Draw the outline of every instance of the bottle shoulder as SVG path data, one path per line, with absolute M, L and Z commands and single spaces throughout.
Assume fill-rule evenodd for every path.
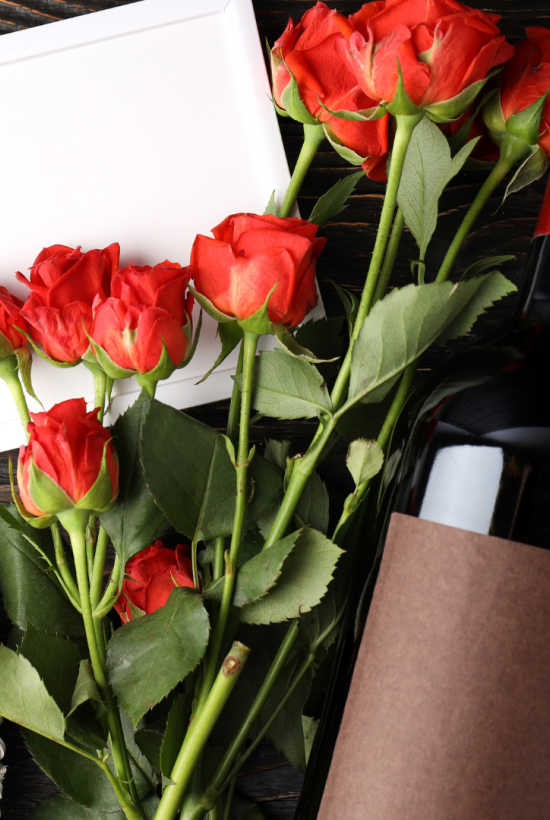
M 411 399 L 395 431 L 393 452 L 400 454 L 399 467 L 386 495 L 386 511 L 398 511 L 448 525 L 540 546 L 550 545 L 550 525 L 546 526 L 545 513 L 550 500 L 550 333 L 540 323 L 523 320 L 494 343 L 483 346 L 473 346 L 453 357 L 433 374 Z

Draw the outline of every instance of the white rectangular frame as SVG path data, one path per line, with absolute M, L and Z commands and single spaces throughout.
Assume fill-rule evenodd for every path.
M 289 182 L 289 172 L 273 106 L 251 0 L 143 0 L 132 4 L 0 37 L 0 104 L 14 125 L 0 133 L 0 149 L 13 163 L 0 184 L 0 283 L 24 299 L 27 290 L 13 279 L 13 272 L 29 266 L 43 246 L 59 243 L 86 250 L 121 241 L 121 263 L 154 264 L 167 257 L 186 265 L 195 233 L 206 233 L 228 214 L 240 211 L 262 212 L 274 188 L 279 203 Z M 235 358 L 234 354 L 203 384 L 195 383 L 210 368 L 219 350 L 214 323 L 207 316 L 197 352 L 191 364 L 158 386 L 158 399 L 182 409 L 230 396 Z M 71 370 L 55 370 L 35 356 L 34 385 L 45 406 L 84 393 L 89 403 L 94 399 L 90 375 L 81 365 Z M 182 157 L 167 136 L 166 151 L 148 152 L 148 143 L 162 133 L 161 110 L 179 119 L 181 139 L 189 137 L 195 146 L 211 145 L 216 133 L 220 154 Z M 23 443 L 23 433 L 6 386 L 0 382 L 0 451 Z M 119 173 L 123 181 L 117 194 L 131 212 L 139 192 L 130 190 L 137 173 L 147 193 L 130 226 L 121 206 L 113 212 L 109 181 Z M 137 398 L 139 388 L 133 379 L 117 382 L 109 421 L 113 420 Z M 178 185 L 199 167 L 205 169 L 200 189 L 180 195 Z M 167 156 L 175 161 L 173 178 L 166 180 Z M 198 211 L 208 201 L 208 216 L 197 225 Z M 58 160 L 51 161 L 65 135 L 70 135 Z M 88 180 L 81 191 L 74 178 L 76 170 Z M 124 125 L 135 121 L 138 111 L 139 128 L 124 130 Z M 162 220 L 153 206 L 160 201 L 165 208 Z M 83 99 L 66 106 L 82 88 Z M 174 71 L 189 70 L 184 83 Z M 81 217 L 82 231 L 76 229 L 75 214 Z M 126 105 L 126 121 L 119 111 L 120 104 Z M 162 171 L 156 175 L 154 163 L 164 164 Z M 190 71 L 185 59 L 197 61 Z M 102 179 L 108 188 L 103 198 Z

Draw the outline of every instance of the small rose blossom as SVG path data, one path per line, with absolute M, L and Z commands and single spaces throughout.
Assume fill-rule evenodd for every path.
M 117 272 L 113 279 L 111 287 L 111 297 L 104 300 L 97 296 L 93 306 L 93 321 L 91 337 L 96 345 L 102 348 L 118 367 L 143 374 L 153 371 L 159 363 L 165 346 L 171 361 L 167 366 L 173 370 L 183 362 L 189 349 L 191 337 L 191 317 L 194 300 L 187 287 L 191 272 L 189 267 L 182 268 L 179 264 L 166 261 L 152 267 L 131 265 Z
M 504 68 L 502 73 L 500 99 L 504 122 L 508 121 L 512 115 L 522 112 L 546 94 L 550 87 L 550 29 L 541 27 L 530 27 L 526 29 L 527 39 L 516 44 L 516 55 Z M 542 114 L 538 144 L 550 158 L 550 100 L 547 98 Z
M 387 0 L 384 8 L 372 16 L 363 19 L 359 14 L 349 19 L 340 14 L 335 17 L 347 42 L 338 41 L 336 48 L 348 61 L 349 68 L 355 75 L 363 92 L 372 99 L 391 103 L 394 99 L 398 81 L 398 62 L 401 68 L 405 90 L 412 102 L 420 108 L 450 100 L 475 83 L 484 79 L 493 68 L 509 60 L 514 55 L 514 47 L 507 43 L 496 24 L 501 17 L 472 8 L 454 0 Z M 453 117 L 462 114 L 463 109 L 454 112 Z
M 27 333 L 27 323 L 21 313 L 23 302 L 17 297 L 13 295 L 4 287 L 0 285 L 0 358 L 8 355 L 11 351 L 27 346 L 27 339 L 17 331 L 16 326 Z
M 388 116 L 367 122 L 348 121 L 331 115 L 326 109 L 333 111 L 343 110 L 356 112 L 373 108 L 378 104 L 362 92 L 355 76 L 347 66 L 346 62 L 335 50 L 335 41 L 345 39 L 334 19 L 335 12 L 322 2 L 318 2 L 315 6 L 307 11 L 299 22 L 291 19 L 282 35 L 275 43 L 271 52 L 271 62 L 273 82 L 273 97 L 279 107 L 284 108 L 283 94 L 291 80 L 291 71 L 297 81 L 300 96 L 310 114 L 327 125 L 331 138 L 335 138 L 361 157 L 368 157 L 362 166 L 369 178 L 384 181 L 386 177 L 385 166 L 388 153 Z M 384 8 L 385 0 L 377 0 L 366 4 L 358 14 L 365 18 Z
M 92 324 L 92 304 L 98 294 L 104 299 L 109 295 L 111 279 L 118 267 L 119 255 L 119 245 L 115 243 L 106 248 L 91 250 L 85 253 L 62 245 L 54 245 L 46 248 L 39 254 L 30 270 L 30 280 L 18 272 L 17 279 L 27 285 L 31 292 L 22 312 L 28 322 L 32 338 L 41 345 L 46 355 L 55 361 L 71 363 L 77 363 L 89 347 L 88 334 Z
M 20 448 L 17 471 L 18 488 L 23 505 L 28 512 L 36 516 L 64 511 L 80 504 L 94 486 L 101 475 L 104 480 L 99 492 L 95 494 L 93 509 L 100 512 L 110 507 L 118 492 L 118 460 L 109 431 L 102 426 L 97 418 L 98 408 L 87 413 L 85 399 L 72 399 L 55 405 L 48 412 L 30 413 L 32 421 L 28 425 L 29 439 L 28 444 Z M 49 500 L 40 479 L 42 473 L 49 477 L 61 492 L 54 492 Z M 33 497 L 33 486 L 40 495 L 40 499 Z M 102 469 L 105 454 L 106 461 L 106 475 Z
M 317 302 L 315 278 L 316 262 L 325 244 L 326 239 L 316 237 L 318 226 L 300 219 L 241 213 L 230 216 L 212 230 L 214 238 L 198 235 L 193 245 L 191 259 L 196 290 L 210 300 L 217 309 L 227 315 L 242 320 L 248 318 L 262 307 L 274 287 L 268 303 L 268 316 L 270 321 L 291 328 L 299 324 Z
M 188 546 L 179 543 L 175 550 L 164 547 L 162 541 L 158 540 L 153 544 L 129 560 L 126 566 L 125 575 L 121 594 L 118 599 L 115 608 L 124 624 L 132 620 L 132 607 L 144 614 L 150 614 L 166 604 L 172 590 L 178 587 L 187 587 L 194 588 L 192 566 Z

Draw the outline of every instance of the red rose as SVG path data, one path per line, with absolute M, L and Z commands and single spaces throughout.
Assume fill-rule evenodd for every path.
M 31 293 L 23 309 L 23 313 L 29 324 L 32 338 L 42 345 L 45 354 L 56 361 L 74 363 L 78 362 L 89 347 L 89 341 L 87 337 L 92 325 L 92 304 L 97 294 L 104 298 L 109 295 L 111 278 L 117 270 L 119 258 L 119 245 L 115 243 L 102 250 L 92 250 L 82 254 L 80 248 L 74 249 L 59 244 L 43 249 L 30 269 L 30 282 L 19 271 L 16 278 L 29 286 Z
M 37 516 L 60 512 L 75 507 L 103 512 L 110 507 L 118 492 L 118 462 L 109 431 L 102 426 L 97 418 L 98 408 L 87 413 L 85 399 L 72 399 L 53 406 L 48 412 L 31 413 L 32 422 L 27 426 L 30 436 L 28 444 L 20 448 L 17 473 L 19 491 L 22 503 L 28 512 Z M 87 507 L 86 501 L 93 501 L 93 506 Z
M 0 286 L 0 359 L 8 355 L 14 350 L 27 346 L 27 339 L 16 330 L 15 326 L 26 332 L 28 331 L 27 323 L 20 313 L 24 303 L 15 296 L 11 294 L 5 287 Z
M 148 547 L 130 560 L 126 566 L 122 592 L 117 601 L 115 608 L 124 624 L 132 620 L 132 607 L 145 614 L 150 614 L 165 605 L 173 589 L 182 586 L 194 588 L 192 566 L 188 547 L 180 543 L 175 550 L 165 548 L 159 539 L 153 545 Z
M 366 20 L 359 15 L 349 19 L 339 14 L 335 18 L 348 43 L 336 42 L 336 49 L 348 59 L 348 65 L 357 78 L 364 93 L 372 99 L 391 103 L 395 95 L 398 79 L 398 60 L 401 67 L 405 89 L 412 102 L 419 108 L 450 100 L 475 83 L 484 79 L 492 68 L 507 61 L 514 55 L 514 47 L 507 43 L 496 24 L 500 17 L 464 5 L 456 0 L 387 0 L 385 8 Z M 459 116 L 472 100 L 468 100 L 462 109 L 454 112 L 452 116 Z
M 334 18 L 335 12 L 319 1 L 315 7 L 307 11 L 300 22 L 291 19 L 282 35 L 274 44 L 271 54 L 274 99 L 279 107 L 285 108 L 283 94 L 291 80 L 290 69 L 298 84 L 300 95 L 309 113 L 329 127 L 329 136 L 334 137 L 361 157 L 369 157 L 362 166 L 369 177 L 379 180 L 386 180 L 385 168 L 388 151 L 388 116 L 368 122 L 353 122 L 331 116 L 320 103 L 332 110 L 362 111 L 376 106 L 376 102 L 365 95 L 358 85 L 357 80 L 335 48 L 335 40 L 345 40 Z M 385 7 L 385 0 L 377 0 L 365 5 L 355 17 L 361 16 L 365 19 Z
M 534 103 L 550 89 L 550 29 L 539 27 L 526 28 L 527 40 L 517 43 L 515 56 L 505 67 L 502 75 L 501 88 L 501 103 L 503 119 L 506 123 L 513 114 L 520 113 Z M 543 109 L 540 130 L 539 146 L 550 156 L 550 101 L 547 99 Z
M 218 311 L 241 320 L 249 317 L 263 306 L 272 288 L 277 285 L 269 300 L 268 311 L 269 321 L 291 327 L 298 325 L 317 302 L 315 279 L 316 262 L 326 242 L 325 238 L 316 238 L 317 225 L 295 218 L 280 218 L 270 215 L 234 214 L 212 229 L 215 239 L 198 234 L 193 245 L 191 259 L 196 289 L 214 304 Z
M 178 264 L 166 261 L 153 267 L 132 265 L 119 271 L 114 277 L 111 284 L 111 297 L 104 300 L 98 295 L 93 306 L 93 321 L 91 336 L 95 344 L 103 350 L 117 367 L 144 374 L 154 370 L 162 359 L 163 341 L 171 361 L 166 363 L 166 373 L 160 377 L 165 378 L 184 361 L 189 348 L 191 335 L 191 316 L 194 300 L 187 287 L 191 273 L 189 267 L 183 268 Z M 101 366 L 108 370 L 110 364 L 104 361 L 99 353 Z

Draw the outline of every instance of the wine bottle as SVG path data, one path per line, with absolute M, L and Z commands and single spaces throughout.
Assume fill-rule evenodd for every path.
M 348 616 L 341 632 L 332 675 L 313 747 L 295 820 L 331 820 L 338 805 L 348 820 L 352 814 L 333 793 L 345 787 L 342 776 L 343 754 L 329 771 L 350 687 L 392 512 L 410 517 L 400 521 L 401 533 L 409 531 L 414 542 L 413 525 L 429 529 L 419 534 L 421 544 L 431 536 L 442 542 L 457 531 L 528 545 L 550 549 L 550 182 L 531 245 L 515 311 L 498 331 L 450 356 L 446 362 L 434 371 L 412 395 L 400 418 L 393 437 L 393 452 L 402 451 L 398 470 L 384 492 L 384 501 L 376 516 L 371 509 L 371 537 L 355 581 Z M 418 816 L 406 813 L 402 803 L 386 811 L 377 800 L 374 815 L 363 806 L 356 817 L 380 820 Z M 350 717 L 344 727 L 347 736 L 345 752 L 356 780 L 367 761 L 354 761 L 357 751 L 350 730 Z M 456 816 L 449 808 L 433 805 L 434 818 L 449 820 Z M 429 808 L 423 805 L 418 817 L 432 818 Z M 472 814 L 472 820 L 485 820 L 494 814 Z M 353 681 L 356 690 L 361 686 L 356 676 Z M 376 771 L 380 782 L 387 775 Z M 389 780 L 380 790 L 390 790 Z M 323 799 L 327 777 L 330 783 Z M 532 817 L 523 811 L 517 817 Z M 370 760 L 376 769 L 379 760 Z

